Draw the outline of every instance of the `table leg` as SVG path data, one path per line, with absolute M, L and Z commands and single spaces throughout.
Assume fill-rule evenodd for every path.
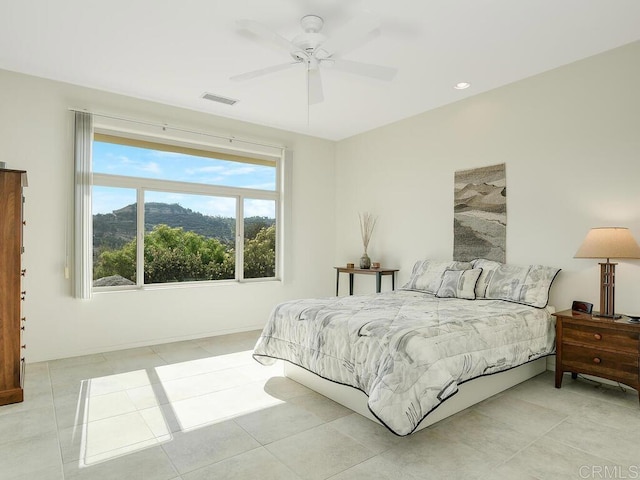
M 555 376 L 555 388 L 561 388 L 563 373 L 563 371 L 558 367 L 560 366 L 556 365 Z M 557 358 L 556 357 L 556 362 L 558 362 Z
M 349 273 L 349 295 L 353 295 L 354 273 Z
M 340 271 L 338 270 L 336 270 L 336 296 L 339 296 L 339 285 Z
M 392 272 L 391 277 L 392 275 L 392 290 L 395 290 L 395 274 L 396 276 L 395 272 Z
M 377 272 L 376 275 L 376 293 L 380 293 L 381 291 L 381 280 L 382 276 L 381 272 Z

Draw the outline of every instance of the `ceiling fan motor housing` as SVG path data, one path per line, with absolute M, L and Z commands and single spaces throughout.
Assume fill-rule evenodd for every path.
M 310 55 L 326 40 L 326 37 L 320 33 L 324 23 L 323 19 L 316 15 L 307 15 L 301 18 L 300 23 L 304 33 L 298 35 L 290 41 L 302 51 L 303 51 Z M 293 52 L 292 55 L 294 59 L 306 60 L 298 52 Z

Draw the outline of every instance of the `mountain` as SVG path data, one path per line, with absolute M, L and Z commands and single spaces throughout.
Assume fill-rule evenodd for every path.
M 192 231 L 202 236 L 217 238 L 223 243 L 233 247 L 235 243 L 235 219 L 230 217 L 212 216 L 207 216 L 176 204 L 171 204 L 150 202 L 145 204 L 145 231 L 151 231 L 155 225 L 164 224 L 174 228 L 181 227 L 188 231 Z M 137 204 L 132 204 L 107 214 L 93 214 L 93 228 L 94 254 L 105 249 L 118 249 L 135 237 L 136 233 L 136 226 Z M 275 219 L 264 217 L 250 217 L 245 219 L 245 239 L 253 238 L 262 227 L 269 226 L 275 224 Z
M 486 184 L 470 184 L 454 192 L 454 212 L 459 213 L 471 210 L 480 210 L 486 212 L 490 212 L 504 214 L 506 211 L 506 187 Z

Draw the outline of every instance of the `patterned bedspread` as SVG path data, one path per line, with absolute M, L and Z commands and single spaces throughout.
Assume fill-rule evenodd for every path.
M 459 384 L 476 377 L 505 370 L 554 352 L 554 323 L 549 311 L 499 300 L 478 300 L 444 299 L 428 294 L 410 291 L 396 291 L 381 294 L 301 300 L 282 303 L 275 308 L 254 350 L 254 358 L 264 364 L 272 364 L 277 359 L 285 360 L 309 370 L 326 379 L 355 387 L 368 395 L 368 408 L 381 422 L 398 435 L 409 435 L 425 416 L 457 391 Z

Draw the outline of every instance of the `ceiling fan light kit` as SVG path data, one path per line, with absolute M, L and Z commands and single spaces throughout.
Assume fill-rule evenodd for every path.
M 337 55 L 360 43 L 370 34 L 379 28 L 379 21 L 371 16 L 358 17 L 349 22 L 331 38 L 327 38 L 321 31 L 324 25 L 324 21 L 319 15 L 306 15 L 301 18 L 300 23 L 303 33 L 298 34 L 290 41 L 264 25 L 251 20 L 238 20 L 238 27 L 243 30 L 249 31 L 258 37 L 288 51 L 294 61 L 264 68 L 231 77 L 235 81 L 244 81 L 290 68 L 298 64 L 304 64 L 306 68 L 308 106 L 324 101 L 324 97 L 320 71 L 322 65 L 331 66 L 335 69 L 348 73 L 386 81 L 391 81 L 397 72 L 395 68 L 341 59 Z

